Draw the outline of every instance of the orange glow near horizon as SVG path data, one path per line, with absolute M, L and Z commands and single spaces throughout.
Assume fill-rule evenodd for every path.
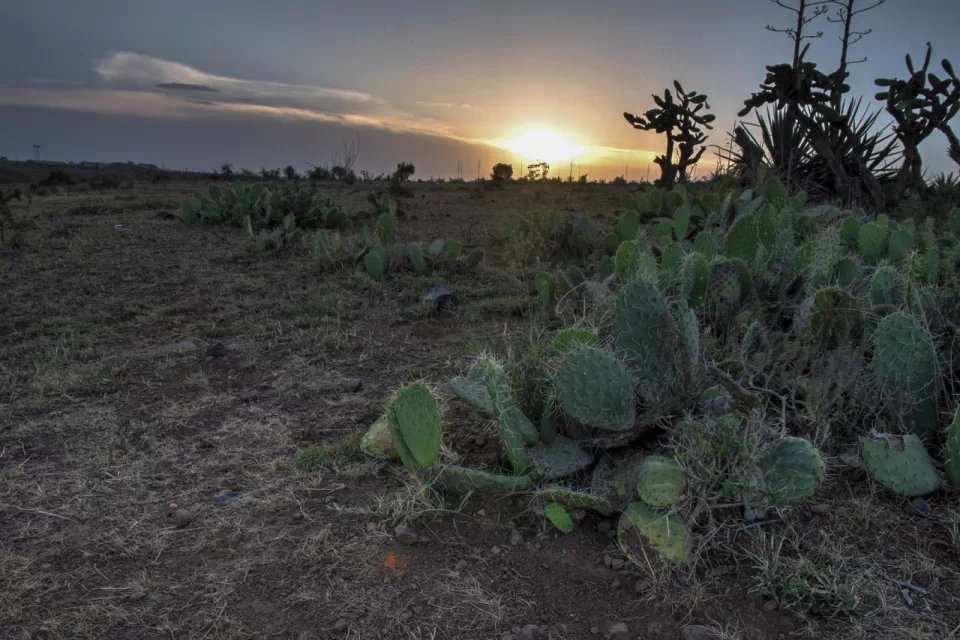
M 578 142 L 570 135 L 552 127 L 533 125 L 528 125 L 514 130 L 505 138 L 496 141 L 496 145 L 513 152 L 530 161 L 563 162 L 573 160 L 581 156 L 587 151 L 588 147 Z

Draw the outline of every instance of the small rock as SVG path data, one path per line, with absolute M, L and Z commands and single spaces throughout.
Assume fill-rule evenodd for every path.
M 612 562 L 613 562 L 613 558 L 612 557 L 608 555 L 604 555 L 602 559 L 602 561 L 605 567 L 610 568 L 611 568 Z
M 604 636 L 606 638 L 613 640 L 628 640 L 629 636 L 629 629 L 626 624 L 621 622 L 622 623 L 616 623 L 610 626 Z
M 444 284 L 440 284 L 432 287 L 428 290 L 424 298 L 425 302 L 431 305 L 439 311 L 450 309 L 456 306 L 457 302 L 457 297 L 450 287 Z
M 406 545 L 413 545 L 419 540 L 418 536 L 415 530 L 405 524 L 401 524 L 396 526 L 394 531 L 395 535 L 395 539 L 400 543 Z
M 762 610 L 766 612 L 771 612 L 776 611 L 779 607 L 779 603 L 775 600 L 766 600 L 762 606 Z
M 590 629 L 590 633 L 593 635 L 598 635 L 600 631 L 599 627 L 597 626 L 592 626 Z
M 830 505 L 822 503 L 821 504 L 817 504 L 810 507 L 812 513 L 818 516 L 823 516 L 828 515 L 831 509 Z
M 475 513 L 476 517 L 477 517 L 481 518 L 486 517 L 487 513 L 484 509 L 480 509 Z
M 497 546 L 493 546 L 490 551 L 492 555 L 498 555 L 503 551 Z
M 611 589 L 617 590 L 621 587 L 621 583 L 619 579 L 615 579 L 611 584 Z
M 634 588 L 635 593 L 644 593 L 650 589 L 650 582 L 646 579 L 640 579 L 635 583 Z
M 192 512 L 188 509 L 184 508 L 179 508 L 172 512 L 174 521 L 177 528 L 186 528 L 192 521 L 194 517 Z
M 374 522 L 370 522 L 366 524 L 366 531 L 369 535 L 374 533 L 378 530 L 378 526 Z
M 334 630 L 338 632 L 343 632 L 347 630 L 349 626 L 348 620 L 341 618 L 335 622 L 334 626 Z
M 509 540 L 509 544 L 512 546 L 518 546 L 524 542 L 523 535 L 519 531 L 515 530 L 511 533 Z
M 229 489 L 224 489 L 214 495 L 214 500 L 221 502 L 227 501 L 237 497 L 241 494 L 239 492 Z
M 227 349 L 225 345 L 221 342 L 216 342 L 208 347 L 206 353 L 208 357 L 215 358 L 221 358 L 227 356 Z
M 843 453 L 838 456 L 840 461 L 847 466 L 854 468 L 861 469 L 865 467 L 856 449 L 852 449 Z
M 348 393 L 354 393 L 359 392 L 362 388 L 363 383 L 361 378 L 357 377 L 350 377 L 344 384 L 344 391 Z
M 612 571 L 617 571 L 623 568 L 625 564 L 624 560 L 616 558 L 612 558 L 609 567 Z
M 693 624 L 684 626 L 681 630 L 681 640 L 715 640 L 717 636 L 712 628 L 704 625 Z
M 910 502 L 910 507 L 914 514 L 926 517 L 930 515 L 932 511 L 930 504 L 928 501 L 922 498 L 916 498 Z

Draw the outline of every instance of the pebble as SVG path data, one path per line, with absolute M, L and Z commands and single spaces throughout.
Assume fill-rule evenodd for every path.
M 606 638 L 613 640 L 627 640 L 629 637 L 629 629 L 626 624 L 621 622 L 622 623 L 616 623 L 610 626 L 604 636 Z
M 597 626 L 592 626 L 590 629 L 590 633 L 593 635 L 598 635 L 600 631 L 599 627 Z
M 354 393 L 358 392 L 362 389 L 363 383 L 362 379 L 358 377 L 349 377 L 344 384 L 344 391 L 348 393 Z
M 811 512 L 819 516 L 824 516 L 830 513 L 831 508 L 829 504 L 820 503 L 822 504 L 817 504 L 810 507 Z
M 521 545 L 524 541 L 523 535 L 517 530 L 513 530 L 510 536 L 509 541 L 510 546 L 517 546 Z
M 693 624 L 684 626 L 681 630 L 681 640 L 714 640 L 718 637 L 712 628 L 704 625 Z
M 418 540 L 418 535 L 414 529 L 404 524 L 400 524 L 395 527 L 394 531 L 396 540 L 400 543 L 406 545 L 414 545 Z
M 193 513 L 189 509 L 181 508 L 172 512 L 173 518 L 177 528 L 186 528 L 192 521 L 194 517 Z
M 221 502 L 227 501 L 237 497 L 241 494 L 239 492 L 229 489 L 224 489 L 214 495 L 214 500 Z
M 776 611 L 779 607 L 779 603 L 775 600 L 768 600 L 763 603 L 762 607 L 763 611 L 767 612 L 771 612 Z
M 227 355 L 227 349 L 225 345 L 221 342 L 216 342 L 208 347 L 206 352 L 207 356 L 214 358 L 221 358 Z
M 928 501 L 922 498 L 916 498 L 910 502 L 910 507 L 915 514 L 923 516 L 929 516 L 932 510 Z
M 338 632 L 342 632 L 347 630 L 349 626 L 348 620 L 341 618 L 335 622 L 334 626 L 334 630 Z
M 366 532 L 369 534 L 377 533 L 376 532 L 378 529 L 376 523 L 370 522 L 366 524 Z

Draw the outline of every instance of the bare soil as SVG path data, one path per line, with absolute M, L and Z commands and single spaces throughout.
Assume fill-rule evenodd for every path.
M 236 228 L 186 227 L 171 216 L 196 183 L 145 184 L 101 192 L 77 185 L 32 200 L 24 227 L 0 251 L 0 638 L 592 638 L 677 639 L 686 625 L 706 625 L 716 638 L 951 638 L 960 633 L 960 517 L 954 496 L 911 504 L 872 487 L 863 473 L 831 458 L 829 482 L 816 512 L 803 506 L 756 525 L 721 526 L 711 535 L 729 541 L 728 552 L 702 557 L 690 573 L 667 574 L 624 563 L 613 537 L 616 521 L 586 516 L 570 536 L 551 531 L 524 496 L 458 501 L 424 492 L 395 466 L 337 450 L 305 469 L 294 461 L 310 444 L 348 441 L 379 417 L 389 395 L 403 383 L 423 379 L 440 387 L 484 349 L 502 353 L 530 332 L 528 274 L 510 267 L 509 228 L 531 201 L 611 222 L 625 187 L 599 185 L 484 189 L 458 184 L 411 184 L 415 198 L 402 200 L 401 239 L 454 237 L 488 254 L 477 272 L 396 273 L 376 284 L 360 270 L 322 271 L 306 253 L 264 254 Z M 450 455 L 481 466 L 496 459 L 495 430 L 456 401 L 445 398 L 445 442 Z M 421 318 L 403 311 L 438 281 L 451 285 L 461 301 L 456 310 Z M 330 197 L 353 210 L 364 209 L 369 186 L 331 187 Z M 401 523 L 416 529 L 418 542 L 404 545 L 393 534 Z M 344 389 L 351 377 L 363 379 L 359 392 Z

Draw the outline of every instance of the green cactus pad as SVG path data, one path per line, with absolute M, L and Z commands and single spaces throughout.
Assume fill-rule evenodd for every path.
M 610 329 L 615 347 L 623 351 L 632 369 L 636 370 L 642 377 L 652 376 L 662 372 L 666 367 L 669 360 L 669 344 L 673 327 L 663 294 L 652 284 L 639 279 L 623 287 L 615 300 Z
M 615 276 L 622 278 L 626 276 L 633 270 L 635 246 L 635 241 L 631 240 L 625 240 L 618 245 L 616 251 L 613 264 L 613 272 Z
M 648 455 L 633 466 L 631 471 L 635 479 L 637 494 L 644 503 L 656 508 L 671 507 L 682 500 L 687 486 L 687 477 L 685 471 L 673 459 L 660 455 Z
M 484 255 L 483 251 L 478 249 L 471 252 L 472 253 L 467 254 L 464 260 L 464 264 L 468 269 L 472 269 L 478 266 L 482 260 Z
M 903 436 L 890 436 L 874 438 L 861 437 L 861 451 L 864 462 L 873 477 L 888 489 L 905 496 L 920 496 L 928 494 L 939 488 L 940 481 L 932 462 L 920 439 L 915 434 L 907 434 Z
M 570 476 L 587 468 L 593 461 L 593 456 L 588 452 L 580 448 L 575 441 L 563 436 L 557 435 L 548 443 L 541 442 L 529 449 L 527 453 L 531 466 L 531 472 L 535 477 L 545 480 L 556 480 Z
M 389 266 L 389 254 L 386 248 L 381 245 L 376 245 L 369 250 L 364 257 L 364 265 L 368 274 L 376 280 L 381 280 L 386 273 Z
M 513 397 L 508 377 L 500 365 L 489 359 L 481 359 L 477 364 L 483 373 L 491 400 L 502 446 L 515 472 L 522 474 L 526 472 L 530 463 L 525 444 L 535 444 L 539 439 L 538 430 L 517 405 Z
M 483 371 L 476 365 L 472 365 L 465 376 L 459 376 L 452 379 L 450 383 L 451 390 L 461 399 L 472 408 L 483 415 L 493 416 L 493 405 L 487 387 Z
M 564 487 L 547 487 L 536 492 L 535 497 L 545 503 L 558 503 L 572 509 L 585 509 L 603 515 L 609 515 L 614 512 L 614 508 L 610 501 L 604 497 L 591 493 L 578 491 Z
M 764 491 L 774 505 L 782 506 L 800 503 L 812 497 L 825 479 L 825 466 L 818 450 L 807 439 L 789 436 L 777 441 L 767 452 L 758 463 L 762 474 Z
M 739 312 L 743 294 L 741 278 L 737 267 L 731 260 L 716 260 L 710 267 L 709 282 L 706 304 L 708 313 L 714 318 L 720 320 L 730 320 Z
M 398 454 L 405 467 L 411 471 L 428 467 L 433 464 L 439 452 L 441 437 L 441 414 L 439 406 L 428 387 L 421 383 L 415 383 L 400 390 L 388 406 L 387 413 L 391 435 Z
M 914 318 L 902 312 L 894 312 L 880 321 L 874 335 L 873 369 L 892 414 L 905 432 L 915 434 L 927 441 L 936 435 L 938 420 L 938 365 L 931 334 Z
M 716 238 L 712 232 L 705 230 L 701 230 L 696 236 L 693 242 L 695 251 L 709 261 L 715 257 L 719 252 L 718 243 Z
M 858 248 L 861 255 L 868 264 L 877 264 L 884 255 L 886 250 L 887 236 L 886 230 L 875 222 L 871 222 L 861 226 L 858 233 Z
M 913 235 L 909 230 L 900 228 L 891 231 L 888 240 L 888 256 L 891 262 L 898 264 L 903 262 L 914 246 L 914 239 Z
M 545 504 L 545 515 L 548 520 L 556 529 L 565 534 L 570 533 L 575 529 L 574 524 L 570 516 L 563 505 L 556 503 Z
M 955 488 L 960 489 L 960 410 L 959 408 L 947 430 L 945 448 L 944 470 L 948 483 Z
M 710 268 L 708 260 L 703 256 L 697 253 L 691 253 L 686 256 L 681 271 L 681 283 L 683 295 L 692 308 L 699 309 L 703 307 L 706 302 Z
M 529 476 L 516 476 L 495 474 L 479 470 L 452 465 L 438 465 L 434 479 L 435 484 L 444 490 L 451 493 L 461 495 L 473 492 L 484 492 L 507 493 L 530 491 L 534 484 Z
M 743 216 L 734 223 L 727 233 L 724 243 L 724 254 L 729 257 L 740 259 L 749 264 L 755 259 L 761 245 L 759 220 L 753 214 Z
M 663 559 L 675 566 L 682 566 L 688 562 L 690 551 L 690 543 L 685 525 L 674 516 L 656 512 L 649 506 L 641 502 L 632 502 L 622 514 L 619 521 L 617 531 L 618 544 L 622 552 L 637 565 L 647 566 L 649 558 L 644 550 L 649 547 L 656 551 Z
M 379 459 L 390 460 L 398 457 L 390 429 L 388 417 L 385 413 L 384 415 L 374 422 L 361 439 L 360 446 L 361 451 L 367 455 Z
M 836 264 L 836 282 L 843 287 L 851 287 L 857 284 L 863 276 L 863 269 L 858 261 L 851 257 L 846 257 L 840 259 Z
M 876 269 L 867 290 L 867 296 L 872 305 L 893 305 L 898 304 L 901 298 L 900 291 L 900 277 L 898 272 L 891 267 L 881 266 Z
M 388 247 L 396 242 L 396 215 L 390 211 L 381 215 L 378 220 L 378 235 L 382 243 Z
M 683 204 L 674 211 L 672 217 L 672 221 L 674 238 L 679 241 L 685 239 L 690 229 L 690 224 L 693 212 L 689 205 Z
M 592 347 L 579 347 L 570 351 L 565 355 L 554 380 L 557 402 L 564 413 L 580 423 L 599 429 L 618 431 L 627 430 L 633 426 L 636 415 L 635 394 L 631 378 L 625 366 L 611 353 Z
M 862 225 L 862 221 L 854 216 L 846 217 L 841 225 L 841 237 L 846 246 L 851 249 L 857 249 L 859 245 L 859 235 Z

